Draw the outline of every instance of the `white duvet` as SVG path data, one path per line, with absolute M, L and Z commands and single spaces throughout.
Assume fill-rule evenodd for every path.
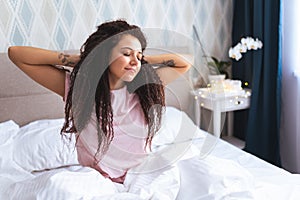
M 164 199 L 175 199 L 184 200 L 203 199 L 207 200 L 214 199 L 300 199 L 300 177 L 287 172 L 238 149 L 233 146 L 198 129 L 184 113 L 172 108 L 167 108 L 166 115 L 163 128 L 153 141 L 153 151 L 145 162 L 128 172 L 124 184 L 118 184 L 104 178 L 96 171 L 91 168 L 83 167 L 78 164 L 74 141 L 70 143 L 62 139 L 59 133 L 64 119 L 46 120 L 41 120 L 33 122 L 21 128 L 11 120 L 0 124 L 0 199 L 17 199 L 26 200 L 39 199 L 43 200 L 106 199 Z

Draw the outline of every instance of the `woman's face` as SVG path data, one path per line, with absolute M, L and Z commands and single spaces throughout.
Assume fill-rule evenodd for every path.
M 119 42 L 112 50 L 110 58 L 109 73 L 109 77 L 110 89 L 118 89 L 124 86 L 125 82 L 129 82 L 133 80 L 140 70 L 141 66 L 142 53 L 142 49 L 141 44 L 137 38 L 133 36 L 128 34 L 121 37 L 121 39 Z

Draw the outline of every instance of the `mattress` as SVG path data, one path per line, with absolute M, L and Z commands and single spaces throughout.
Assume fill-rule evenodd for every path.
M 270 164 L 198 128 L 187 115 L 183 112 L 171 107 L 167 107 L 162 128 L 153 141 L 153 150 L 142 164 L 128 171 L 124 184 L 115 183 L 105 178 L 94 169 L 82 166 L 78 163 L 74 137 L 71 141 L 63 139 L 60 135 L 60 129 L 63 123 L 63 118 L 36 120 L 22 127 L 12 120 L 0 123 L 0 199 L 100 199 L 188 199 L 278 199 L 300 199 L 300 176 Z

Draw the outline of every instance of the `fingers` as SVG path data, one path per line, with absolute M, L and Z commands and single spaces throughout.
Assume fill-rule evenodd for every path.
M 61 53 L 58 55 L 58 59 L 60 59 L 63 65 L 71 67 L 73 67 L 77 64 L 80 59 L 80 55 L 72 55 Z

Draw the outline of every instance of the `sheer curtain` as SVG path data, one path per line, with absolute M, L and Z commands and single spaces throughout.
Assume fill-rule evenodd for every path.
M 299 22 L 300 14 L 299 10 L 300 4 L 300 0 L 283 0 L 283 18 L 282 51 L 283 49 L 282 58 L 282 108 L 281 121 L 280 138 L 281 150 L 282 166 L 292 172 L 300 173 L 300 124 L 299 126 L 300 118 L 300 27 Z

